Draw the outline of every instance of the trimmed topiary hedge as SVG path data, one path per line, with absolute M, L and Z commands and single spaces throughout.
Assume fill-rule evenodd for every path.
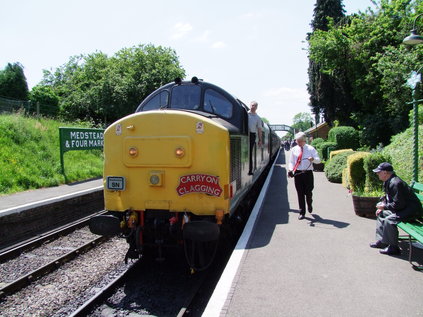
M 380 191 L 382 190 L 382 183 L 379 179 L 376 173 L 372 172 L 380 163 L 385 162 L 390 162 L 391 160 L 390 156 L 383 154 L 380 152 L 376 152 L 369 155 L 364 158 L 363 162 L 363 166 L 366 174 L 365 185 L 365 192 Z
M 325 141 L 316 145 L 316 149 L 321 159 L 325 161 L 328 160 L 329 155 L 328 153 L 328 149 L 334 150 L 337 148 L 337 144 L 333 142 L 329 142 Z
M 348 188 L 353 191 L 363 190 L 365 186 L 366 176 L 366 171 L 364 168 L 364 158 L 371 154 L 368 152 L 357 152 L 347 158 L 347 170 Z
M 326 141 L 322 138 L 316 138 L 311 142 L 311 146 L 315 147 L 317 150 L 317 146 L 322 143 Z
M 360 147 L 359 138 L 359 132 L 352 127 L 346 126 L 339 126 L 333 128 L 329 130 L 328 141 L 337 143 L 337 149 L 346 149 L 351 148 L 355 150 Z
M 326 163 L 324 171 L 327 178 L 330 182 L 337 183 L 342 183 L 342 174 L 343 170 L 347 165 L 347 157 L 353 154 L 354 150 L 349 152 L 344 152 L 334 157 L 333 159 Z

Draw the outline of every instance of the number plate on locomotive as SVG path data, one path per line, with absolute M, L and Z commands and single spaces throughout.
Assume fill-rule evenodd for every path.
M 121 190 L 119 191 L 125 190 L 125 178 L 123 177 L 108 176 L 106 180 L 106 183 L 107 189 L 116 191 Z

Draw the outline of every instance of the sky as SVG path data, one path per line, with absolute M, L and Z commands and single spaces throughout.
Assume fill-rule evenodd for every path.
M 306 36 L 310 29 L 316 0 L 245 0 L 181 1 L 157 0 L 71 0 L 22 0 L 16 1 L 0 0 L 2 11 L 0 22 L 0 70 L 10 63 L 21 62 L 30 89 L 41 81 L 44 70 L 54 69 L 68 62 L 71 56 L 92 53 L 99 51 L 111 56 L 123 48 L 146 44 L 174 48 L 188 79 L 194 76 L 219 86 L 249 105 L 253 99 L 259 103 L 257 113 L 273 124 L 292 124 L 295 115 L 302 112 L 311 113 L 306 85 L 308 81 L 307 69 L 308 65 Z M 347 14 L 363 11 L 373 6 L 370 0 L 344 0 L 343 4 Z

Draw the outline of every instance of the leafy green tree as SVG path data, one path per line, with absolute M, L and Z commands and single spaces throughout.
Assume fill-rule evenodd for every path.
M 343 82 L 337 81 L 326 73 L 322 72 L 319 64 L 316 60 L 309 59 L 309 66 L 308 71 L 309 81 L 307 85 L 307 88 L 310 95 L 310 105 L 314 114 L 323 114 L 327 122 L 331 122 L 335 117 L 334 113 L 338 110 L 335 108 L 346 103 L 344 96 L 341 92 L 345 92 L 349 90 L 343 88 L 347 83 L 345 77 Z M 340 23 L 343 20 L 345 13 L 342 2 L 342 0 L 317 0 L 315 5 L 313 17 L 311 24 L 313 32 L 308 35 L 308 39 L 316 30 L 327 31 L 330 22 Z
M 292 127 L 297 131 L 305 131 L 309 129 L 309 128 L 313 126 L 313 121 L 312 117 L 310 113 L 303 112 L 295 115 L 293 119 L 293 123 Z
M 29 98 L 31 102 L 32 106 L 31 111 L 35 111 L 37 106 L 38 106 L 42 115 L 56 116 L 59 111 L 59 97 L 55 93 L 51 86 L 46 86 L 38 85 L 33 87 L 29 94 Z
M 91 120 L 97 123 L 109 123 L 133 112 L 141 101 L 157 88 L 177 77 L 185 77 L 185 72 L 180 65 L 175 51 L 169 48 L 165 48 L 160 46 L 156 47 L 152 45 L 140 45 L 134 47 L 121 49 L 114 56 L 110 57 L 101 52 L 71 57 L 67 63 L 53 71 L 44 71 L 43 85 L 51 86 L 60 99 L 61 114 L 67 119 L 80 119 Z
M 28 100 L 28 87 L 26 78 L 24 74 L 23 66 L 19 63 L 8 63 L 4 70 L 0 71 L 0 96 L 22 100 Z
M 337 24 L 331 21 L 327 31 L 317 30 L 309 37 L 309 59 L 320 66 L 320 72 L 342 87 L 346 103 L 338 103 L 338 107 L 334 108 L 326 104 L 319 104 L 325 115 L 330 114 L 332 120 L 337 119 L 342 124 L 349 124 L 359 128 L 361 132 L 363 145 L 375 146 L 380 143 L 388 144 L 391 136 L 407 128 L 408 124 L 407 116 L 412 106 L 406 102 L 411 100 L 411 89 L 405 85 L 407 78 L 412 70 L 419 67 L 423 51 L 423 47 L 408 48 L 401 44 L 403 38 L 408 35 L 417 12 L 423 12 L 423 0 L 380 0 L 373 1 L 377 8 L 376 12 L 369 10 L 348 17 L 348 23 Z

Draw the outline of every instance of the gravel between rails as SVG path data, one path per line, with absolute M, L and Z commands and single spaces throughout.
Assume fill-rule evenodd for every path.
M 6 298 L 1 302 L 0 317 L 27 316 L 68 316 L 101 288 L 110 282 L 116 275 L 125 270 L 128 266 L 124 264 L 124 257 L 127 250 L 127 244 L 124 239 L 116 238 L 112 239 L 82 255 L 70 262 L 65 264 L 57 270 L 38 280 L 22 290 Z

